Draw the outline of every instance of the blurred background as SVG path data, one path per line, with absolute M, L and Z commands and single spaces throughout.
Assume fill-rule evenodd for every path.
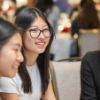
M 100 28 L 100 0 L 0 0 L 0 16 L 5 18 L 13 23 L 15 19 L 17 14 L 23 9 L 26 7 L 37 7 L 42 10 L 45 15 L 47 16 L 48 20 L 53 28 L 56 34 L 52 44 L 50 52 L 50 56 L 51 60 L 59 61 L 59 60 L 75 58 L 78 59 L 78 58 L 80 59 L 89 51 L 99 50 L 100 48 L 100 42 L 99 38 Z

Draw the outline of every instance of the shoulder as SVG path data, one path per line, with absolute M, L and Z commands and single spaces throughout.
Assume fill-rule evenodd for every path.
M 89 52 L 82 58 L 84 59 L 88 59 L 86 60 L 91 61 L 100 60 L 100 51 L 95 51 L 93 52 Z
M 0 92 L 9 93 L 11 91 L 15 93 L 15 91 L 16 91 L 14 87 L 15 87 L 15 83 L 13 79 L 14 78 L 1 77 L 0 80 Z
M 14 78 L 2 77 L 0 77 L 0 92 L 9 93 L 17 93 L 18 92 L 17 89 L 17 83 L 18 79 L 17 81 L 18 77 L 17 74 Z
M 84 65 L 84 68 L 87 67 L 94 69 L 95 68 L 96 69 L 100 68 L 99 65 L 100 67 L 100 51 L 93 51 L 95 52 L 90 52 L 85 55 L 82 60 L 82 68 Z

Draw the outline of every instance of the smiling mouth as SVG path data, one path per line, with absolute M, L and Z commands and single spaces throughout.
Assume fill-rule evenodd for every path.
M 40 42 L 35 44 L 38 45 L 36 46 L 43 48 L 45 46 L 45 42 Z

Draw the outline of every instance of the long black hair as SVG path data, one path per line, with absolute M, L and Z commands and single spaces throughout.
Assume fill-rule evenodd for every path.
M 80 28 L 87 29 L 100 28 L 100 21 L 98 17 L 97 11 L 95 7 L 95 4 L 93 0 L 81 0 L 81 1 L 80 5 L 82 9 L 81 13 L 79 17 L 79 23 L 78 23 L 80 27 Z
M 0 18 L 0 49 L 2 49 L 2 48 L 9 40 L 12 36 L 16 34 L 16 32 L 19 32 L 20 33 L 16 26 L 11 23 L 8 21 L 2 18 Z
M 23 38 L 25 33 L 27 30 L 31 25 L 37 17 L 41 17 L 47 24 L 49 28 L 51 34 L 50 41 L 44 53 L 40 54 L 38 58 L 37 59 L 37 64 L 40 72 L 42 87 L 41 86 L 42 94 L 44 94 L 48 86 L 50 76 L 49 78 L 49 50 L 53 39 L 54 33 L 54 32 L 47 19 L 45 16 L 39 9 L 35 8 L 24 8 L 16 17 L 15 23 L 18 27 L 22 29 L 22 38 Z M 33 92 L 32 91 L 32 87 L 31 80 L 27 71 L 25 67 L 26 65 L 26 61 L 24 61 L 21 65 L 21 66 L 19 70 L 19 74 L 22 80 L 22 86 L 25 93 Z

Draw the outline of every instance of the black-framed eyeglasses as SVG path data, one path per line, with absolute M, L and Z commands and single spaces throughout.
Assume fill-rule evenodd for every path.
M 51 36 L 50 31 L 48 28 L 46 28 L 42 30 L 41 30 L 37 28 L 31 28 L 33 29 L 29 29 L 30 36 L 33 38 L 38 38 L 42 32 L 42 34 L 43 34 L 45 38 L 49 38 Z

